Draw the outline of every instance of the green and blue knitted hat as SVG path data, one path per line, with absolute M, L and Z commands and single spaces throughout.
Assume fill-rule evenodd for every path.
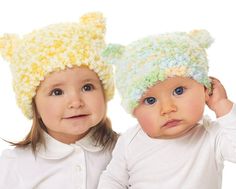
M 208 64 L 207 55 L 205 49 L 209 47 L 213 41 L 213 40 L 209 33 L 205 30 L 195 30 L 189 33 L 182 32 L 168 33 L 155 36 L 150 36 L 136 41 L 126 46 L 115 44 L 109 44 L 105 49 L 102 54 L 104 61 L 115 65 L 116 74 L 116 84 L 122 100 L 122 105 L 128 113 L 133 113 L 134 108 L 138 105 L 140 99 L 147 89 L 155 85 L 157 81 L 163 81 L 168 78 L 177 76 L 184 77 L 190 77 L 210 89 L 211 85 L 208 75 Z

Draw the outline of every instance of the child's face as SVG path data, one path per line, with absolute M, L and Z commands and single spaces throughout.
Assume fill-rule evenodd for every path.
M 35 99 L 36 106 L 40 116 L 47 128 L 49 134 L 56 139 L 64 143 L 72 143 L 85 136 L 90 128 L 96 125 L 104 118 L 106 110 L 106 104 L 102 86 L 100 81 L 96 73 L 85 67 L 68 69 L 50 74 L 41 84 L 38 89 Z
M 209 97 L 207 91 L 204 86 L 193 80 L 189 78 L 178 77 L 174 77 L 158 83 L 147 91 L 141 99 L 138 107 L 134 111 L 134 115 L 138 120 L 142 128 L 150 137 L 155 138 L 175 138 L 180 136 L 184 134 L 196 125 L 197 123 L 202 117 L 204 111 L 205 103 L 208 97 Z

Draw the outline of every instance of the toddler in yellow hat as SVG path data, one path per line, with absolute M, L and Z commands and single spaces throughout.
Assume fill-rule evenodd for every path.
M 17 143 L 12 143 L 16 148 L 4 151 L 0 159 L 0 188 L 79 188 L 96 189 L 99 176 L 102 171 L 111 158 L 111 151 L 117 138 L 117 134 L 112 130 L 110 122 L 106 115 L 107 107 L 107 102 L 113 97 L 114 87 L 111 65 L 106 64 L 101 58 L 100 53 L 105 45 L 104 39 L 105 27 L 105 23 L 103 15 L 98 12 L 84 14 L 78 23 L 62 23 L 49 26 L 32 32 L 26 35 L 21 38 L 15 35 L 7 34 L 0 37 L 0 54 L 10 63 L 13 79 L 13 87 L 15 92 L 18 105 L 21 109 L 26 117 L 33 120 L 32 128 L 25 139 Z

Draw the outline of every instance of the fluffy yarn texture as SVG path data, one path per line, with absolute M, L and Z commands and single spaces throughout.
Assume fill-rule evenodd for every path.
M 47 75 L 52 72 L 83 65 L 96 72 L 102 83 L 105 91 L 106 100 L 110 100 L 113 96 L 114 92 L 114 87 L 112 66 L 103 62 L 101 56 L 101 51 L 105 46 L 104 38 L 105 30 L 105 20 L 102 14 L 98 12 L 86 13 L 81 17 L 79 22 L 71 23 L 63 23 L 52 25 L 46 27 L 32 32 L 26 35 L 21 38 L 15 35 L 10 34 L 6 34 L 0 37 L 0 54 L 10 63 L 13 76 L 13 87 L 16 94 L 17 102 L 26 117 L 30 119 L 32 118 L 32 100 L 36 93 L 37 88 Z
M 162 34 L 157 36 L 150 36 L 134 42 L 126 46 L 124 46 L 117 44 L 109 44 L 103 52 L 102 55 L 105 61 L 115 65 L 116 74 L 116 84 L 122 100 L 122 105 L 126 110 L 127 112 L 132 114 L 135 107 L 137 106 L 140 99 L 144 93 L 158 81 L 163 81 L 168 78 L 177 76 L 184 77 L 189 77 L 204 85 L 210 89 L 211 85 L 208 75 L 208 64 L 207 55 L 204 49 L 209 47 L 213 41 L 209 33 L 205 30 L 195 30 L 189 33 L 179 32 Z

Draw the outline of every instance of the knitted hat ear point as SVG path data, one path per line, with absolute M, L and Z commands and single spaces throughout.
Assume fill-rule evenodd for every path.
M 194 30 L 190 32 L 189 31 L 189 35 L 188 33 L 189 37 L 190 37 L 199 44 L 199 46 L 203 48 L 207 48 L 211 46 L 210 45 L 214 42 L 214 40 L 211 36 L 209 32 L 206 30 Z
M 102 23 L 105 25 L 105 18 L 104 18 L 102 13 L 98 12 L 91 12 L 93 13 L 88 13 L 83 15 L 83 16 L 80 17 L 80 22 L 81 24 L 90 25 L 97 23 L 103 24 Z
M 13 55 L 18 43 L 19 43 L 20 39 L 17 35 L 11 34 L 6 34 L 1 37 L 0 38 L 0 53 L 3 58 L 10 62 L 11 62 L 12 58 Z
M 96 37 L 94 35 L 95 33 L 102 38 L 104 37 L 105 29 L 106 31 L 105 18 L 104 19 L 103 14 L 99 12 L 91 12 L 93 13 L 88 13 L 83 15 L 80 19 L 80 23 L 82 27 L 83 25 L 85 29 L 88 29 L 89 27 L 89 31 L 85 32 L 88 34 L 88 32 L 91 32 L 93 34 L 92 38 Z
M 125 50 L 125 46 L 117 44 L 108 44 L 106 48 L 102 51 L 102 56 L 105 62 L 106 62 L 110 64 L 114 64 L 114 66 L 117 62 L 117 60 L 121 59 L 123 54 Z

